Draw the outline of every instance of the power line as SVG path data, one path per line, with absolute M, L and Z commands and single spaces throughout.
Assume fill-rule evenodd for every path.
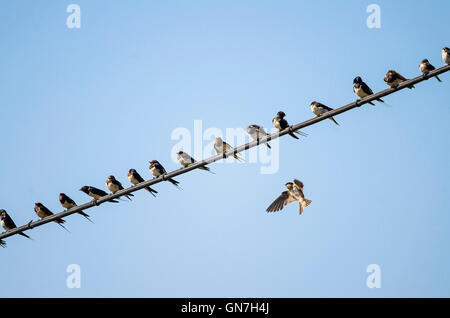
M 273 139 L 278 138 L 296 130 L 310 126 L 322 121 L 373 101 L 385 96 L 390 95 L 405 88 L 446 72 L 450 70 L 450 65 L 446 65 L 442 67 L 430 72 L 426 75 L 422 75 L 402 82 L 395 88 L 389 88 L 371 95 L 360 100 L 348 104 L 328 112 L 319 117 L 315 117 L 291 126 L 282 131 L 271 134 L 259 139 L 234 148 L 230 151 L 223 154 L 219 154 L 197 162 L 189 166 L 174 170 L 162 176 L 148 180 L 136 185 L 105 196 L 99 199 L 88 202 L 70 209 L 36 221 L 32 221 L 27 224 L 5 232 L 0 234 L 0 240 L 34 228 L 81 211 L 89 209 L 111 200 L 161 182 L 206 165 L 212 163 L 257 146 Z

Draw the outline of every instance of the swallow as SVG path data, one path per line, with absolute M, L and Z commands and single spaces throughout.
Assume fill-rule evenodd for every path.
M 312 112 L 318 117 L 328 112 L 333 110 L 333 108 L 331 108 L 318 102 L 314 101 L 310 104 L 310 105 Z M 339 123 L 332 117 L 327 118 L 329 119 L 335 123 L 337 125 L 339 125 Z
M 75 202 L 69 197 L 65 194 L 64 193 L 60 193 L 59 196 L 59 200 L 62 206 L 67 209 L 67 210 L 77 206 Z M 90 216 L 84 212 L 82 211 L 77 212 L 77 213 L 83 216 L 88 220 L 93 223 L 94 223 L 90 218 Z
M 258 144 L 260 139 L 269 135 L 264 129 L 263 127 L 253 124 L 254 125 L 249 125 L 247 128 L 247 132 L 253 140 L 257 140 Z M 271 149 L 271 147 L 268 142 L 263 143 L 270 149 Z
M 83 187 L 79 189 L 81 191 L 95 199 L 99 199 L 109 194 L 100 189 L 90 186 L 83 186 Z M 111 200 L 108 201 L 111 202 L 118 203 L 119 201 L 113 199 Z
M 144 182 L 144 180 L 140 175 L 135 169 L 130 169 L 128 173 L 128 178 L 130 182 L 134 185 Z M 156 191 L 148 186 L 143 189 L 145 189 L 151 194 L 155 197 L 157 196 L 154 194 L 159 193 Z
M 225 155 L 225 153 L 226 153 L 233 150 L 233 146 L 232 148 L 230 145 L 223 141 L 221 137 L 217 137 L 215 138 L 214 149 L 216 150 L 217 154 L 221 154 Z M 233 153 L 233 157 L 239 161 L 240 161 L 244 160 L 235 153 Z
M 42 219 L 53 215 L 53 213 L 46 207 L 42 204 L 38 202 L 34 204 L 36 205 L 35 206 L 34 209 L 38 217 L 39 217 Z M 63 224 L 65 223 L 65 220 L 61 219 L 57 219 L 53 221 L 62 227 L 67 231 L 68 231 Z
M 294 202 L 299 202 L 299 214 L 301 215 L 305 209 L 312 201 L 304 197 L 303 190 L 303 183 L 295 178 L 293 182 L 289 182 L 285 184 L 287 191 L 282 192 L 280 196 L 267 208 L 266 212 L 274 212 L 282 210 L 287 204 Z
M 449 65 L 450 65 L 450 49 L 448 47 L 444 47 L 442 51 L 442 58 L 444 62 L 445 63 Z
M 419 66 L 420 71 L 425 75 L 426 75 L 430 72 L 436 69 L 435 68 L 432 64 L 431 65 L 427 59 L 423 59 Z M 437 76 L 434 77 L 440 82 L 442 82 L 441 79 Z
M 13 220 L 12 219 L 6 211 L 2 209 L 0 212 L 1 225 L 4 230 L 7 231 L 11 230 L 17 227 Z M 17 233 L 29 239 L 31 239 L 32 238 L 22 232 Z
M 113 193 L 115 193 L 119 191 L 124 189 L 121 183 L 112 175 L 111 175 L 107 178 L 106 183 L 106 185 L 109 190 Z M 128 198 L 131 202 L 131 200 L 130 196 L 134 196 L 134 195 L 130 193 L 131 194 L 125 194 L 124 196 Z
M 177 157 L 179 162 L 183 167 L 187 167 L 192 164 L 196 162 L 197 161 L 188 154 L 182 151 L 180 151 L 177 153 Z M 214 172 L 210 171 L 210 168 L 206 166 L 200 166 L 198 169 L 204 170 L 214 174 Z
M 153 176 L 158 177 L 163 175 L 167 173 L 164 167 L 156 160 L 153 160 L 149 162 L 150 164 L 149 168 Z M 180 189 L 179 182 L 171 178 L 167 178 L 167 180 Z
M 282 111 L 279 111 L 276 116 L 272 120 L 273 126 L 279 130 L 280 131 L 281 131 L 288 128 L 290 126 L 289 125 L 286 119 L 283 118 L 287 115 Z M 296 133 L 303 136 L 307 136 L 307 134 L 299 130 L 295 130 L 297 131 L 289 132 L 289 135 L 296 139 L 300 139 L 293 133 Z
M 363 81 L 361 77 L 357 76 L 353 81 L 353 90 L 356 95 L 362 99 L 368 96 L 373 95 L 373 92 L 367 84 Z M 384 103 L 383 99 L 378 98 L 380 99 L 375 99 L 378 101 Z M 371 102 L 367 102 L 370 104 L 374 106 L 375 106 L 375 104 Z
M 397 72 L 393 70 L 388 70 L 387 74 L 385 75 L 384 80 L 389 87 L 394 88 L 396 87 L 402 82 L 406 81 L 408 80 Z M 411 85 L 407 87 L 411 89 L 414 88 L 414 85 Z

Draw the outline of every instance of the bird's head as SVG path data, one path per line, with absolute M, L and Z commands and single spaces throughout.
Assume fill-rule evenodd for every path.
M 428 64 L 429 63 L 428 59 L 423 59 L 421 62 L 421 64 Z
M 281 119 L 285 117 L 286 115 L 283 111 L 279 111 L 276 116 L 279 118 L 281 118 Z
M 396 72 L 392 70 L 388 70 L 387 74 L 385 75 L 384 80 L 386 82 L 391 82 L 393 79 L 395 73 Z
M 447 53 L 450 53 L 450 49 L 448 47 L 444 47 L 443 50 L 444 51 Z
M 293 187 L 293 183 L 291 182 L 289 182 L 285 184 L 286 188 L 289 190 L 291 190 Z
M 149 162 L 150 166 L 150 168 L 154 167 L 158 162 L 155 160 L 153 160 Z
M 137 172 L 136 171 L 135 169 L 130 169 L 128 173 L 128 175 L 131 175 Z
M 221 137 L 216 137 L 215 139 L 215 143 L 218 144 L 224 143 L 223 142 L 223 141 Z
M 250 125 L 247 127 L 247 131 L 249 134 L 253 134 L 256 130 L 256 125 Z
M 353 83 L 356 84 L 361 84 L 362 82 L 362 78 L 358 76 L 354 78 Z
M 177 152 L 178 157 L 179 156 L 181 156 L 185 153 L 182 151 L 181 151 Z
M 111 175 L 106 179 L 109 181 L 115 181 L 115 177 L 112 175 Z
M 59 196 L 60 201 L 61 200 L 65 197 L 67 196 L 63 193 L 60 193 Z
M 5 219 L 7 214 L 5 210 L 3 209 L 1 210 L 0 211 L 0 219 L 3 220 Z
M 89 187 L 87 186 L 83 186 L 83 187 L 79 189 L 81 191 L 87 194 L 89 193 Z

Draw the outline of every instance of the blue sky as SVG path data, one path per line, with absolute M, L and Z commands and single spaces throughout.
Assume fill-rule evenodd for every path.
M 377 1 L 381 9 L 381 29 L 367 28 L 367 1 L 236 1 L 3 1 L 0 5 L 0 35 L 2 39 L 0 83 L 0 124 L 3 132 L 0 147 L 0 208 L 6 209 L 20 226 L 35 218 L 33 203 L 39 200 L 55 212 L 61 211 L 57 195 L 63 191 L 80 204 L 90 199 L 78 190 L 83 184 L 105 188 L 105 179 L 111 174 L 128 186 L 127 169 L 136 168 L 145 178 L 149 178 L 148 161 L 157 158 L 169 171 L 179 167 L 169 157 L 175 142 L 170 134 L 181 126 L 193 131 L 194 120 L 202 120 L 203 128 L 239 128 L 255 123 L 271 129 L 271 118 L 282 109 L 291 124 L 311 118 L 309 103 L 315 99 L 335 108 L 354 100 L 351 81 L 359 74 L 375 92 L 387 87 L 382 80 L 388 69 L 395 69 L 408 78 L 419 75 L 418 64 L 424 57 L 437 67 L 442 65 L 441 49 L 450 45 L 447 25 L 450 3 L 414 1 Z M 88 211 L 95 225 L 76 215 L 66 219 L 70 234 L 53 223 L 28 232 L 34 241 L 15 236 L 7 239 L 8 248 L 0 250 L 2 276 L 0 297 L 412 297 L 449 297 L 449 176 L 449 74 L 443 74 L 441 84 L 433 79 L 385 98 L 391 106 L 366 106 L 336 117 L 341 126 L 325 121 L 304 130 L 310 135 L 300 141 L 284 136 L 280 141 L 279 172 L 261 175 L 259 164 L 212 164 L 215 175 L 198 170 L 177 178 L 183 188 L 181 192 L 170 184 L 157 184 L 157 199 L 140 190 L 132 201 L 104 205 Z M 313 202 L 300 217 L 297 206 L 289 205 L 279 214 L 266 214 L 265 209 L 294 177 L 304 181 L 306 194 Z M 81 29 L 66 28 L 66 7 L 73 2 L 81 6 Z M 382 288 L 370 290 L 366 285 L 368 264 L 380 265 Z M 69 289 L 66 285 L 68 264 L 81 266 L 81 289 Z

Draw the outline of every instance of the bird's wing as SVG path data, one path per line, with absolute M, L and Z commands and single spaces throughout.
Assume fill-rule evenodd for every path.
M 144 181 L 144 180 L 137 172 L 133 174 L 135 179 L 140 183 Z
M 304 186 L 302 182 L 300 180 L 296 179 L 294 179 L 294 183 L 302 190 Z
M 93 187 L 91 187 L 90 190 L 90 192 L 96 195 L 103 196 L 109 195 L 106 192 L 100 189 Z
M 6 218 L 5 223 L 7 224 L 9 228 L 15 228 L 17 227 L 13 220 L 12 219 L 9 215 L 8 213 L 6 216 Z
M 334 109 L 332 108 L 331 108 L 323 104 L 319 103 L 318 103 L 317 107 L 323 108 L 324 109 L 328 111 L 330 111 Z
M 373 93 L 373 92 L 369 86 L 364 82 L 362 83 L 363 89 L 364 91 L 370 95 L 374 94 Z
M 407 79 L 397 72 L 395 71 L 393 71 L 396 76 L 400 79 L 404 81 L 408 80 Z
M 265 210 L 268 212 L 274 212 L 282 210 L 284 206 L 290 203 L 296 201 L 289 195 L 288 191 L 283 191 L 280 196 L 272 202 L 272 204 Z

